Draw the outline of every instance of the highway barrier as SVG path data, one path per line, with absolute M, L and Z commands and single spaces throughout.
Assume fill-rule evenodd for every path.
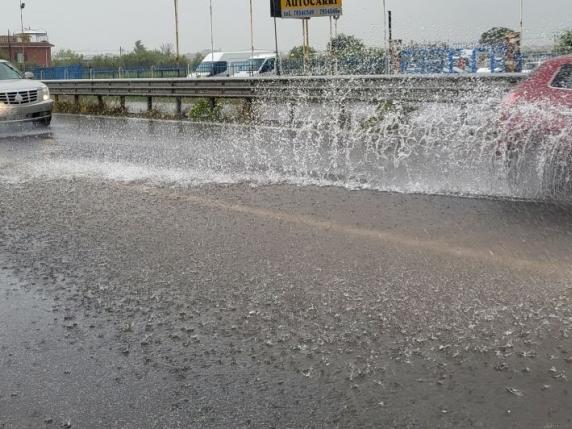
M 126 97 L 146 97 L 149 111 L 153 108 L 153 97 L 172 98 L 177 102 L 177 113 L 181 113 L 182 98 L 202 98 L 210 100 L 215 103 L 216 99 L 231 98 L 252 101 L 256 99 L 270 99 L 278 101 L 294 101 L 302 99 L 310 101 L 355 102 L 435 102 L 446 103 L 457 102 L 461 103 L 470 102 L 476 98 L 481 99 L 497 96 L 509 90 L 511 86 L 525 78 L 524 74 L 504 74 L 496 73 L 479 75 L 471 74 L 446 75 L 442 74 L 428 75 L 331 76 L 250 78 L 154 79 L 51 80 L 44 81 L 49 87 L 56 100 L 61 96 L 72 96 L 78 105 L 81 97 L 89 96 L 96 97 L 102 105 L 105 97 L 119 97 L 121 103 L 124 107 Z

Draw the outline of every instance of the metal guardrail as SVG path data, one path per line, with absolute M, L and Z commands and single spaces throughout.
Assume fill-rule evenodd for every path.
M 474 97 L 477 92 L 480 98 L 506 91 L 513 85 L 527 77 L 523 74 L 451 75 L 436 74 L 438 75 L 392 75 L 358 76 L 286 77 L 184 79 L 120 79 L 98 80 L 51 80 L 45 81 L 54 96 L 83 96 L 146 97 L 150 99 L 156 97 L 189 98 L 240 98 L 244 99 L 319 100 L 375 101 L 388 100 L 448 102 Z

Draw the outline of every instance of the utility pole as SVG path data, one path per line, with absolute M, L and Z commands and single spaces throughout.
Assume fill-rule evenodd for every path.
M 21 39 L 22 47 L 21 45 L 22 51 L 22 64 L 25 64 L 25 49 L 24 30 L 23 15 L 23 11 L 25 7 L 25 3 L 24 3 L 20 0 L 20 5 L 21 25 Z
M 524 0 L 520 0 L 520 45 L 522 48 L 523 44 L 523 33 L 524 27 L 523 22 L 524 4 Z
M 11 62 L 13 61 L 12 48 L 11 39 L 12 37 L 10 33 L 10 30 L 8 30 L 8 41 L 9 57 L 9 61 Z
M 392 13 L 393 12 L 389 11 L 387 12 L 388 16 L 388 33 L 389 63 L 388 61 L 389 67 L 389 74 L 393 73 L 393 51 L 392 24 Z
M 340 18 L 340 16 L 334 16 L 334 38 L 337 38 L 338 34 L 338 21 Z
M 385 73 L 389 73 L 389 57 L 388 36 L 387 14 L 386 0 L 383 0 L 383 4 L 384 26 L 384 40 L 385 62 Z
M 277 23 L 277 19 L 275 15 L 274 17 L 274 26 L 275 46 L 275 56 L 276 54 L 275 63 L 275 72 L 278 77 L 281 74 L 280 69 L 280 64 L 279 66 L 280 59 L 278 43 L 278 36 Z
M 177 67 L 179 70 L 180 60 L 180 55 L 179 34 L 179 26 L 178 5 L 178 0 L 174 0 L 175 25 L 176 41 L 176 59 Z
M 281 74 L 280 70 L 281 68 L 279 62 L 280 60 L 279 55 L 278 40 L 277 17 L 277 12 L 276 7 L 277 5 L 276 0 L 272 0 L 271 3 L 271 14 L 273 18 L 274 22 L 274 26 L 275 48 L 275 72 L 277 76 Z
M 337 55 L 336 48 L 332 42 L 332 54 L 334 61 L 334 63 L 333 74 L 337 75 L 338 73 L 338 59 Z M 337 40 L 338 34 L 338 21 L 341 17 L 337 15 L 333 17 L 334 21 L 334 27 L 333 38 Z
M 252 0 L 249 0 L 250 12 L 250 28 L 251 48 L 251 58 L 254 57 L 254 38 L 253 19 L 253 7 Z
M 329 16 L 329 39 L 328 54 L 331 62 L 333 65 L 333 20 L 332 16 Z M 333 73 L 333 66 L 332 68 L 332 75 Z
M 307 65 L 307 63 L 309 59 L 310 53 L 309 30 L 309 24 L 310 18 L 303 18 L 302 20 L 301 18 L 302 23 L 303 35 L 303 49 L 304 67 L 304 71 L 306 71 Z
M 303 69 L 304 73 L 306 72 L 307 62 L 307 55 L 306 34 L 306 19 L 301 19 L 302 26 L 303 44 Z
M 214 76 L 215 71 L 214 68 L 214 43 L 213 22 L 213 11 L 212 0 L 210 0 L 209 4 L 210 8 L 210 29 L 211 49 L 211 71 Z

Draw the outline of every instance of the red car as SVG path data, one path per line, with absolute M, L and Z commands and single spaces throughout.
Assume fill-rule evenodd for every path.
M 525 81 L 512 90 L 504 100 L 501 113 L 499 151 L 506 154 L 509 184 L 511 189 L 520 193 L 539 185 L 542 192 L 549 197 L 572 196 L 572 55 L 549 60 L 545 62 Z

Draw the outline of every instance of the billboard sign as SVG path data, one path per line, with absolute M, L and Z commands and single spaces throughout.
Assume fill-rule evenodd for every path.
M 342 0 L 271 0 L 271 17 L 288 18 L 307 18 L 333 16 L 342 16 Z

